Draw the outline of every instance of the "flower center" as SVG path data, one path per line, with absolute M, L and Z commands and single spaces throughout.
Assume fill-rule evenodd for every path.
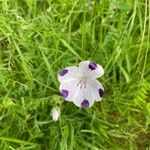
M 88 78 L 84 77 L 82 79 L 81 78 L 77 84 L 77 86 L 81 87 L 80 88 L 80 89 L 85 88 L 86 88 L 87 84 L 87 79 Z

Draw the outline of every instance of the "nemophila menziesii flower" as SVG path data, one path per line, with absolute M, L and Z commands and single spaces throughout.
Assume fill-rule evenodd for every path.
M 59 86 L 60 92 L 61 94 L 66 101 L 70 101 L 74 103 L 75 105 L 79 107 L 86 108 L 91 107 L 94 103 L 94 101 L 100 101 L 102 98 L 104 94 L 104 89 L 102 85 L 97 79 L 97 78 L 102 76 L 104 74 L 104 70 L 101 65 L 94 63 L 90 61 L 84 61 L 80 62 L 78 67 L 76 66 L 67 67 L 58 74 L 58 79 L 60 83 L 60 88 Z

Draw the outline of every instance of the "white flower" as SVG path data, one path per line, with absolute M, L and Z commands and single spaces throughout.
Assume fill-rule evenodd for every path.
M 74 103 L 75 105 L 79 107 L 86 108 L 91 107 L 94 103 L 94 101 L 100 101 L 102 98 L 104 94 L 104 89 L 100 82 L 96 79 L 104 74 L 104 70 L 101 65 L 93 63 L 94 62 L 88 61 L 82 61 L 84 62 L 80 62 L 78 67 L 76 66 L 67 67 L 58 74 L 58 79 L 60 83 L 61 83 L 59 88 L 61 94 L 66 101 L 70 101 Z
M 57 106 L 55 106 L 52 110 L 52 114 L 51 112 L 53 120 L 55 123 L 58 119 L 60 115 L 60 108 Z

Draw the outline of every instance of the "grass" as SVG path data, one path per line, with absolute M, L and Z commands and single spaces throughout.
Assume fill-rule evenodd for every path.
M 133 150 L 140 149 L 150 149 L 150 64 L 150 1 L 146 0 L 137 0 L 133 1 L 127 0 L 103 0 L 99 1 L 83 0 L 73 0 L 69 1 L 65 0 L 56 1 L 52 0 L 0 0 L 0 149 L 5 150 L 101 150 L 105 150 L 109 149 L 114 150 Z M 100 80 L 105 88 L 105 96 L 103 101 L 94 104 L 94 106 L 88 109 L 82 109 L 78 108 L 72 103 L 63 102 L 58 90 L 59 84 L 56 76 L 58 71 L 67 66 L 78 64 L 81 60 L 91 60 L 102 65 L 105 69 L 105 75 Z M 61 109 L 61 115 L 57 123 L 52 121 L 51 112 L 54 105 L 59 105 Z

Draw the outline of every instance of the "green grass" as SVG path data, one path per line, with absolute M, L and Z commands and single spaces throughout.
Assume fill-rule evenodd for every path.
M 150 50 L 150 0 L 137 0 L 133 1 L 129 0 L 68 0 L 0 0 L 0 150 L 101 150 L 127 150 L 146 149 L 150 148 Z M 105 88 L 105 96 L 103 101 L 94 104 L 94 106 L 88 109 L 81 109 L 77 107 L 72 103 L 64 102 L 59 93 L 59 83 L 57 79 L 57 72 L 67 66 L 75 65 L 83 60 L 91 60 L 102 65 L 105 69 L 105 75 L 100 80 Z M 61 109 L 61 115 L 57 123 L 52 121 L 51 112 L 54 105 L 59 105 Z

